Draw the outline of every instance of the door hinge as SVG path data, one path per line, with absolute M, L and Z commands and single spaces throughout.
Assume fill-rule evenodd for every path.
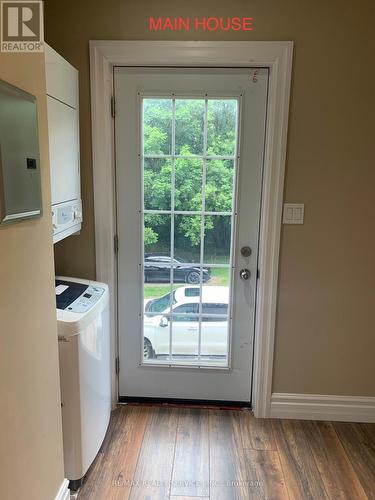
M 116 113 L 115 104 L 115 97 L 113 96 L 111 96 L 111 115 L 114 119 Z
M 120 367 L 119 357 L 116 357 L 115 362 L 115 367 L 116 375 L 120 374 L 119 373 Z
M 114 235 L 114 251 L 116 255 L 118 252 L 119 246 L 118 235 L 116 235 L 118 234 Z

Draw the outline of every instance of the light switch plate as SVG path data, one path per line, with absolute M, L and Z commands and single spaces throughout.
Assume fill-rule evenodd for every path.
M 304 204 L 299 204 L 286 203 L 284 204 L 283 217 L 283 223 L 286 224 L 303 224 L 304 222 Z

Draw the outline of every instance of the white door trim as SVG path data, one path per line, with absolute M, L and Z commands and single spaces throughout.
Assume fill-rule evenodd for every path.
M 252 399 L 254 412 L 257 417 L 266 417 L 270 415 L 278 271 L 280 234 L 282 209 L 292 62 L 293 42 L 205 42 L 187 41 L 183 42 L 153 41 L 90 41 L 91 99 L 95 223 L 96 267 L 97 279 L 108 283 L 112 297 L 116 297 L 116 261 L 113 245 L 116 225 L 115 214 L 115 187 L 113 141 L 113 127 L 111 117 L 110 99 L 112 90 L 112 68 L 117 65 L 128 66 L 179 66 L 270 67 L 270 80 L 268 106 L 259 251 L 259 264 L 260 274 L 257 292 L 253 389 Z M 117 352 L 116 317 L 116 301 L 112 300 L 113 401 L 116 402 L 117 394 L 114 358 Z

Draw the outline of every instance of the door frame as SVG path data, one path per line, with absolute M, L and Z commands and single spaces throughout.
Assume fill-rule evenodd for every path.
M 266 67 L 270 69 L 261 212 L 259 247 L 259 277 L 257 290 L 252 392 L 252 404 L 255 417 L 270 417 L 277 297 L 279 254 L 289 109 L 292 65 L 293 45 L 292 41 L 270 42 L 246 41 L 237 42 L 167 41 L 111 41 L 91 40 L 90 45 L 90 64 L 93 172 L 96 264 L 96 279 L 107 283 L 112 297 L 111 306 L 112 399 L 114 406 L 118 399 L 118 385 L 116 371 L 116 360 L 118 355 L 117 302 L 116 207 L 114 132 L 114 122 L 112 118 L 113 66 L 144 66 L 247 67 Z

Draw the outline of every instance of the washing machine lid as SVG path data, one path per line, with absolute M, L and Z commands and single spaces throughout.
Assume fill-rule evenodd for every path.
M 107 306 L 109 301 L 109 293 L 107 284 L 87 280 L 65 277 L 56 277 L 56 290 L 57 318 L 58 334 L 59 338 L 66 338 L 83 332 L 92 322 L 96 320 Z
M 57 279 L 55 280 L 56 292 L 56 308 L 62 310 L 66 309 L 79 297 L 84 294 L 87 289 L 89 285 L 77 282 L 68 281 L 64 280 Z

